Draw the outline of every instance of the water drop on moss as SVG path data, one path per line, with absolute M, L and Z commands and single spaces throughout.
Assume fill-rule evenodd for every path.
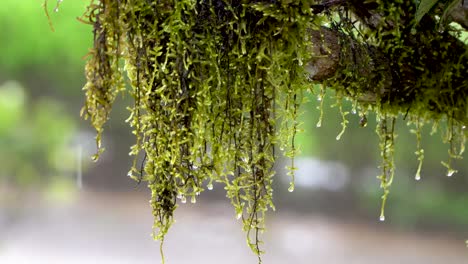
M 207 186 L 208 191 L 209 190 L 213 190 L 213 184 L 211 183 L 210 182 Z
M 236 216 L 236 220 L 237 218 L 238 220 L 242 217 L 242 213 L 238 213 Z
M 451 169 L 450 169 L 447 171 L 447 177 L 451 177 L 451 176 L 458 171 Z

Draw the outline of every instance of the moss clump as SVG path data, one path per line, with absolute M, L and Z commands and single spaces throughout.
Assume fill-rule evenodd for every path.
M 264 0 L 249 1 L 243 0 L 101 0 L 91 2 L 85 15 L 81 20 L 93 26 L 94 42 L 86 68 L 87 83 L 85 87 L 86 101 L 82 113 L 97 130 L 97 159 L 101 150 L 101 136 L 116 96 L 125 90 L 124 76 L 128 77 L 129 91 L 134 100 L 128 121 L 137 140 L 129 153 L 136 158 L 128 175 L 139 182 L 146 181 L 152 193 L 151 203 L 155 220 L 155 237 L 162 241 L 173 221 L 173 213 L 179 201 L 185 204 L 188 196 L 193 203 L 205 187 L 212 190 L 213 182 L 222 183 L 235 209 L 236 217 L 242 220 L 248 244 L 256 254 L 261 255 L 259 234 L 264 230 L 264 218 L 267 210 L 274 207 L 272 201 L 273 166 L 277 153 L 274 146 L 279 146 L 286 156 L 293 158 L 297 151 L 294 139 L 300 125 L 297 120 L 307 81 L 306 68 L 312 81 L 322 83 L 320 95 L 322 109 L 326 87 L 336 90 L 343 127 L 337 139 L 345 132 L 348 112 L 341 108 L 341 99 L 346 98 L 354 102 L 352 111 L 361 114 L 360 126 L 366 126 L 368 111 L 376 112 L 382 162 L 381 186 L 383 190 L 381 220 L 385 218 L 384 207 L 394 175 L 395 121 L 401 115 L 416 128 L 418 167 L 416 178 L 420 178 L 424 153 L 420 141 L 421 126 L 427 122 L 446 122 L 447 131 L 444 139 L 449 145 L 449 160 L 443 163 L 450 177 L 455 171 L 451 166 L 451 160 L 462 156 L 466 139 L 468 118 L 468 51 L 465 43 L 459 40 L 459 30 L 448 24 L 448 18 L 457 1 L 442 1 L 426 7 L 427 1 L 400 0 L 350 1 Z M 293 180 L 295 171 L 294 160 L 288 170 Z M 288 190 L 295 190 L 293 181 Z
M 94 44 L 87 66 L 86 103 L 82 113 L 90 119 L 97 132 L 97 145 L 101 152 L 101 134 L 115 98 L 124 88 L 122 75 L 126 73 L 134 103 L 129 109 L 131 114 L 127 121 L 133 129 L 136 141 L 129 154 L 136 157 L 128 175 L 138 181 L 146 181 L 152 193 L 151 203 L 155 220 L 156 238 L 162 241 L 173 221 L 173 214 L 178 202 L 186 203 L 188 196 L 193 203 L 205 187 L 212 188 L 213 181 L 222 183 L 234 207 L 237 218 L 242 220 L 248 244 L 255 253 L 261 255 L 260 234 L 264 229 L 264 216 L 269 207 L 274 209 L 272 201 L 272 188 L 273 166 L 277 153 L 274 146 L 278 144 L 288 157 L 293 157 L 297 152 L 294 139 L 299 124 L 296 120 L 306 82 L 303 62 L 308 60 L 306 29 L 310 27 L 312 18 L 308 1 L 237 1 L 207 0 L 203 1 L 183 0 L 148 1 L 138 0 L 104 0 L 91 2 L 83 19 L 94 26 Z M 294 170 L 293 164 L 290 168 L 292 174 Z
M 452 160 L 461 158 L 464 148 L 467 132 L 465 128 L 468 122 L 468 50 L 466 44 L 459 39 L 460 29 L 448 23 L 447 15 L 454 8 L 462 8 L 460 1 L 447 1 L 451 4 L 435 4 L 429 7 L 424 6 L 429 1 L 391 1 L 379 0 L 363 2 L 355 1 L 334 5 L 321 4 L 314 7 L 327 9 L 322 18 L 332 26 L 327 30 L 322 30 L 322 36 L 314 37 L 322 40 L 324 48 L 331 45 L 325 42 L 333 36 L 337 39 L 339 49 L 332 49 L 329 53 L 320 51 L 312 61 L 320 65 L 320 56 L 327 55 L 331 61 L 335 56 L 331 52 L 339 53 L 336 70 L 329 78 L 320 78 L 316 79 L 335 91 L 339 98 L 345 97 L 355 102 L 356 111 L 363 113 L 371 111 L 377 114 L 377 126 L 376 131 L 379 137 L 382 161 L 381 167 L 382 173 L 379 177 L 383 189 L 381 219 L 384 219 L 384 207 L 394 175 L 393 153 L 395 146 L 395 119 L 401 115 L 411 127 L 413 123 L 417 127 L 409 129 L 416 135 L 417 147 L 416 153 L 419 163 L 415 178 L 420 179 L 424 151 L 421 145 L 421 129 L 425 122 L 442 123 L 447 127 L 443 141 L 449 144 L 449 160 L 441 163 L 447 168 L 447 176 L 452 176 L 456 171 L 452 166 Z M 345 113 L 341 108 L 343 131 L 346 124 Z

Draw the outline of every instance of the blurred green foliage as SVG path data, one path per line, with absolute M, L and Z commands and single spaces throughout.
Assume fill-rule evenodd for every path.
M 85 12 L 86 2 L 79 0 L 67 0 L 65 4 L 61 4 L 59 12 L 53 12 L 53 5 L 49 6 L 50 17 L 52 21 L 55 32 L 51 29 L 42 6 L 43 1 L 38 0 L 32 1 L 27 1 L 19 3 L 17 0 L 3 0 L 0 10 L 0 34 L 1 38 L 0 47 L 2 51 L 2 59 L 1 66 L 2 70 L 11 73 L 18 72 L 32 66 L 45 67 L 49 70 L 63 67 L 63 62 L 68 67 L 81 67 L 85 64 L 82 59 L 91 45 L 92 36 L 90 27 L 77 21 L 76 17 L 80 17 Z
M 0 179 L 2 183 L 15 186 L 23 187 L 33 184 L 46 184 L 51 176 L 71 170 L 76 167 L 72 142 L 72 138 L 76 130 L 75 122 L 67 115 L 62 105 L 58 102 L 49 98 L 40 98 L 33 101 L 28 98 L 23 87 L 15 82 L 6 82 L 0 86 Z
M 447 188 L 433 181 L 417 183 L 414 180 L 406 178 L 399 178 L 392 187 L 392 194 L 389 198 L 389 202 L 387 210 L 391 223 L 406 228 L 437 228 L 441 227 L 453 230 L 464 230 L 468 221 L 468 213 L 466 209 L 466 204 L 468 201 L 468 194 L 461 192 L 454 192 Z M 377 202 L 381 194 L 377 188 L 377 184 L 369 185 L 360 194 L 360 200 L 361 207 L 374 212 L 378 211 L 379 206 Z

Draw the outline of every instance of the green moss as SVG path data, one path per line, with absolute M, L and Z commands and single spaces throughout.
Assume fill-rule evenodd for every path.
M 304 92 L 310 88 L 303 65 L 311 60 L 310 47 L 309 30 L 320 30 L 320 25 L 328 25 L 339 37 L 340 50 L 338 68 L 335 75 L 323 81 L 319 96 L 321 113 L 317 127 L 322 125 L 325 89 L 334 89 L 342 121 L 342 129 L 336 139 L 341 138 L 348 123 L 341 101 L 346 98 L 353 103 L 352 111 L 361 114 L 360 126 L 366 127 L 368 111 L 375 112 L 377 117 L 376 131 L 380 140 L 382 202 L 381 221 L 395 170 L 393 155 L 396 141 L 395 120 L 400 115 L 416 125 L 418 167 L 416 178 L 420 175 L 424 153 L 420 141 L 421 126 L 427 122 L 447 122 L 446 140 L 449 144 L 448 175 L 453 174 L 451 160 L 460 157 L 465 143 L 468 114 L 467 90 L 468 52 L 465 45 L 452 35 L 453 28 L 434 18 L 445 13 L 439 9 L 417 10 L 414 1 L 377 1 L 365 4 L 381 17 L 380 22 L 369 26 L 350 15 L 352 5 L 328 8 L 324 15 L 314 13 L 310 1 L 300 0 L 264 1 L 226 0 L 165 0 L 161 1 L 129 0 L 103 0 L 91 2 L 82 20 L 93 26 L 94 40 L 86 68 L 87 83 L 85 87 L 86 101 L 82 113 L 97 130 L 96 143 L 100 154 L 102 132 L 117 94 L 124 91 L 124 74 L 128 79 L 134 104 L 128 107 L 130 115 L 127 121 L 133 130 L 136 140 L 129 153 L 135 158 L 128 175 L 139 182 L 147 182 L 152 194 L 151 203 L 155 220 L 155 238 L 163 240 L 173 221 L 173 214 L 179 202 L 186 203 L 188 196 L 193 203 L 205 187 L 211 190 L 214 182 L 222 183 L 247 236 L 247 243 L 256 254 L 261 255 L 260 234 L 264 229 L 264 218 L 267 210 L 273 209 L 272 196 L 273 165 L 277 156 L 276 145 L 293 163 L 288 167 L 291 180 L 290 191 L 294 191 L 294 156 L 300 151 L 294 140 L 301 124 L 298 120 Z
M 88 81 L 84 89 L 87 97 L 82 113 L 97 130 L 98 157 L 101 150 L 101 135 L 116 95 L 124 90 L 122 74 L 126 73 L 131 87 L 129 91 L 135 102 L 129 107 L 130 115 L 127 121 L 133 129 L 136 141 L 129 154 L 136 158 L 128 175 L 138 181 L 146 181 L 152 193 L 151 203 L 155 220 L 155 238 L 163 241 L 173 221 L 173 213 L 179 202 L 185 203 L 189 197 L 193 203 L 206 186 L 211 189 L 214 182 L 222 182 L 247 235 L 247 243 L 255 253 L 261 255 L 260 234 L 264 229 L 264 219 L 267 209 L 273 208 L 272 197 L 273 165 L 277 155 L 275 145 L 280 146 L 286 156 L 293 158 L 297 152 L 294 140 L 300 124 L 297 119 L 305 85 L 303 62 L 308 60 L 306 31 L 312 18 L 307 1 L 189 1 L 92 1 L 83 19 L 94 26 L 94 43 L 86 69 Z M 289 169 L 293 181 L 294 160 Z
M 399 116 L 404 116 L 409 126 L 416 125 L 415 129 L 409 128 L 416 136 L 416 154 L 419 162 L 415 178 L 420 180 L 424 151 L 421 142 L 421 126 L 427 122 L 446 124 L 447 129 L 443 141 L 449 144 L 448 161 L 442 163 L 447 169 L 447 175 L 452 176 L 456 171 L 452 166 L 452 160 L 461 158 L 466 140 L 466 131 L 465 127 L 468 122 L 468 83 L 466 77 L 468 70 L 468 50 L 465 44 L 455 37 L 461 30 L 436 18 L 445 14 L 448 7 L 418 9 L 413 1 L 389 1 L 379 0 L 373 11 L 384 17 L 380 22 L 370 27 L 366 27 L 363 21 L 352 22 L 345 7 L 334 10 L 335 16 L 327 17 L 332 29 L 339 33 L 341 48 L 339 68 L 335 75 L 324 83 L 327 87 L 335 90 L 337 95 L 355 101 L 357 110 L 369 109 L 377 114 L 378 124 L 376 131 L 379 136 L 382 161 L 380 166 L 382 173 L 379 177 L 383 189 L 381 219 L 384 219 L 384 208 L 393 178 L 395 167 L 393 157 L 395 143 L 394 120 Z M 345 113 L 341 110 L 343 130 L 338 137 L 342 135 L 346 124 Z

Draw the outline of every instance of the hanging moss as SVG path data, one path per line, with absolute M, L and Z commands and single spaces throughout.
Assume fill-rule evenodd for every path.
M 396 145 L 395 122 L 402 115 L 416 137 L 416 155 L 419 162 L 415 178 L 420 180 L 424 153 L 421 141 L 421 129 L 425 123 L 446 124 L 444 140 L 449 146 L 448 161 L 441 163 L 448 169 L 447 176 L 453 176 L 452 160 L 461 158 L 467 136 L 468 108 L 468 51 L 465 43 L 460 40 L 460 29 L 451 25 L 452 13 L 461 1 L 377 0 L 373 1 L 239 0 L 96 0 L 91 2 L 81 21 L 93 26 L 94 42 L 86 67 L 85 104 L 81 115 L 90 119 L 97 132 L 97 159 L 102 151 L 101 136 L 116 96 L 123 91 L 130 93 L 134 100 L 128 120 L 136 139 L 130 151 L 135 160 L 127 176 L 139 182 L 146 182 L 151 190 L 155 237 L 162 242 L 173 221 L 173 215 L 178 203 L 196 202 L 196 198 L 205 188 L 212 190 L 214 182 L 222 183 L 235 210 L 236 218 L 242 221 L 249 247 L 258 255 L 262 254 L 260 235 L 264 230 L 264 217 L 268 209 L 273 209 L 272 196 L 273 165 L 278 154 L 275 145 L 292 161 L 288 173 L 291 177 L 290 191 L 294 191 L 294 157 L 299 150 L 294 141 L 300 126 L 298 119 L 304 92 L 315 83 L 321 83 L 318 128 L 322 123 L 326 89 L 334 89 L 341 118 L 342 129 L 336 138 L 340 139 L 346 128 L 348 111 L 341 106 L 343 98 L 353 102 L 352 112 L 361 115 L 360 126 L 366 127 L 368 111 L 376 113 L 382 171 L 379 177 L 383 193 L 380 219 L 385 220 L 384 210 L 395 171 L 393 156 Z
M 309 4 L 305 1 L 233 1 L 211 0 L 202 1 L 182 0 L 151 1 L 135 0 L 105 0 L 91 2 L 83 19 L 94 26 L 94 44 L 86 69 L 88 82 L 84 88 L 87 98 L 82 114 L 91 121 L 97 132 L 98 157 L 101 152 L 101 134 L 117 94 L 124 90 L 123 73 L 127 75 L 134 104 L 128 108 L 131 114 L 127 121 L 133 129 L 136 141 L 129 154 L 136 158 L 128 175 L 135 180 L 147 182 L 152 194 L 151 203 L 155 220 L 155 238 L 163 241 L 173 221 L 173 214 L 178 202 L 186 203 L 188 197 L 194 203 L 198 195 L 207 188 L 212 190 L 214 181 L 222 183 L 234 207 L 236 218 L 242 220 L 248 244 L 256 254 L 261 255 L 260 234 L 264 229 L 264 217 L 269 208 L 273 209 L 272 190 L 273 165 L 276 158 L 275 145 L 279 146 L 286 156 L 293 158 L 298 150 L 293 141 L 299 125 L 296 120 L 306 82 L 303 62 L 309 59 L 306 30 L 312 21 Z M 293 162 L 290 169 L 292 180 L 295 168 Z

